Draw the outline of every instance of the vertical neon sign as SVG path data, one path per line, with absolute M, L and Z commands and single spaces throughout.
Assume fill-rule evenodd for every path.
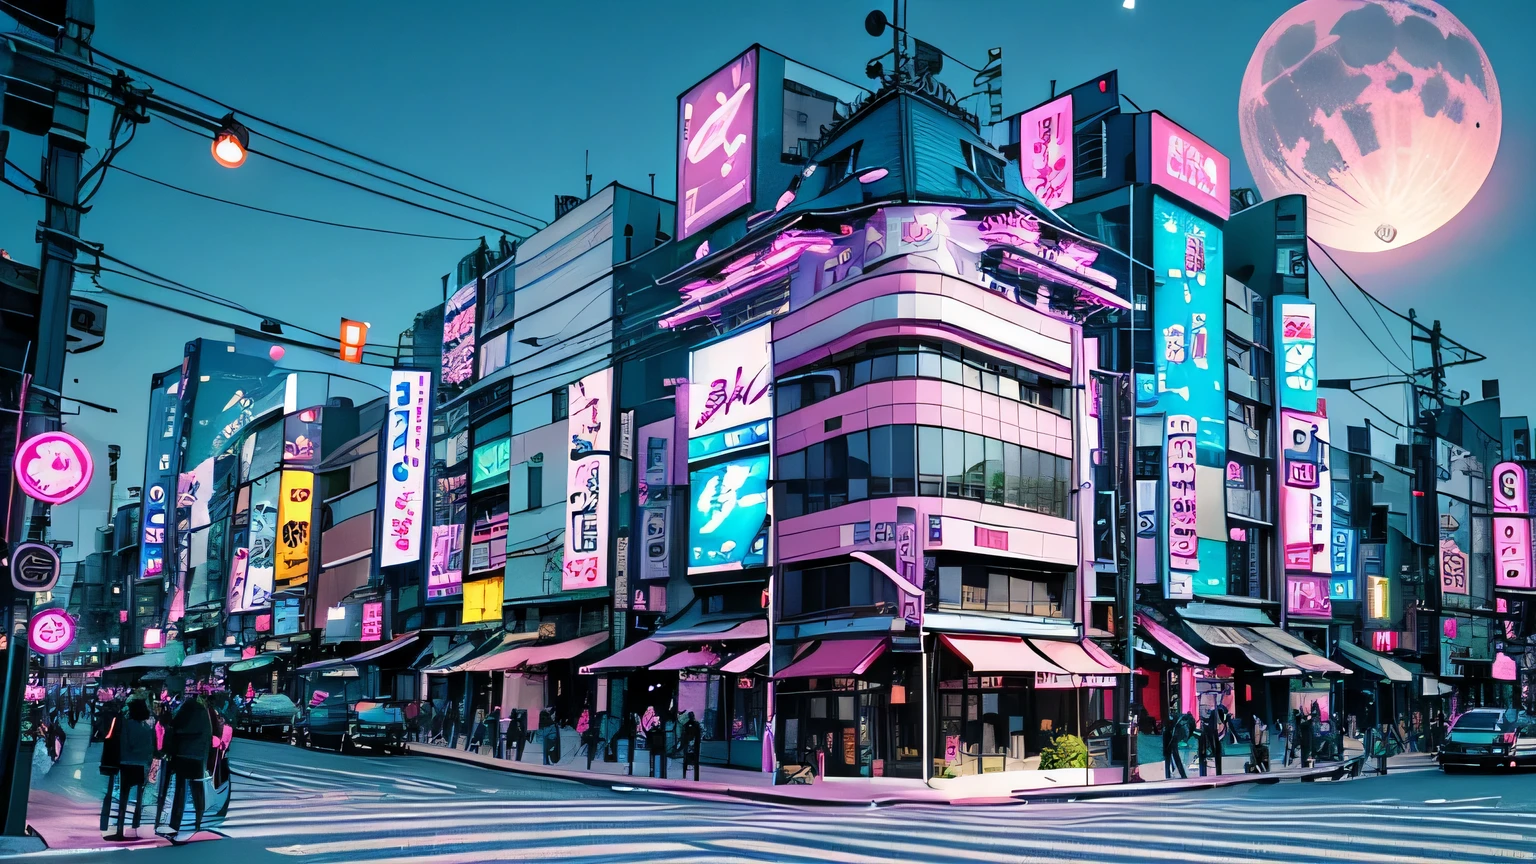
M 1168 546 L 1170 567 L 1167 596 L 1185 598 L 1192 596 L 1189 576 L 1177 577 L 1175 571 L 1193 572 L 1199 569 L 1198 537 L 1196 531 L 1197 512 L 1196 473 L 1197 421 L 1188 415 L 1168 416 L 1166 423 L 1166 446 L 1169 504 Z
M 424 499 L 427 449 L 430 432 L 428 414 L 431 395 L 431 373 L 423 370 L 392 370 L 386 433 L 384 442 L 385 463 L 381 517 L 380 567 L 414 562 L 420 558 L 423 544 L 422 524 L 428 517 L 427 504 Z
M 1495 465 L 1492 484 L 1492 509 L 1496 515 L 1493 520 L 1496 582 L 1498 588 L 1529 589 L 1534 588 L 1531 534 L 1529 526 L 1528 479 L 1525 467 L 1515 462 L 1502 462 Z
M 568 430 L 569 458 L 567 474 L 567 518 L 562 581 L 562 591 L 607 586 L 608 518 L 608 486 L 611 456 L 611 414 L 612 369 L 604 369 L 568 386 Z

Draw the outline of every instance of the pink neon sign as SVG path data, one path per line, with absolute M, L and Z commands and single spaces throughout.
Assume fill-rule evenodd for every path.
M 87 448 L 77 438 L 61 431 L 39 433 L 23 442 L 17 451 L 13 461 L 13 473 L 22 492 L 31 498 L 51 504 L 64 504 L 77 498 L 87 490 L 93 475 L 93 463 Z
M 1283 475 L 1280 493 L 1280 533 L 1283 545 L 1284 564 L 1286 571 L 1309 573 L 1325 576 L 1331 574 L 1331 511 L 1328 505 L 1328 418 L 1322 414 L 1283 411 L 1281 421 L 1283 453 Z
M 1508 516 L 1496 516 L 1493 520 L 1496 574 L 1496 583 L 1499 588 L 1530 589 L 1534 587 L 1531 535 L 1526 517 L 1528 508 L 1528 479 L 1525 467 L 1513 462 L 1500 462 L 1494 468 L 1492 484 L 1492 508 L 1495 514 L 1512 514 Z
M 1069 93 L 1023 114 L 1020 118 L 1020 169 L 1024 185 L 1046 208 L 1055 209 L 1073 201 L 1073 100 Z
M 72 643 L 76 634 L 76 621 L 62 609 L 46 609 L 36 614 L 29 625 L 28 634 L 29 645 L 34 652 L 45 655 L 59 654 Z
M 1194 417 L 1183 415 L 1174 415 L 1167 418 L 1167 463 L 1170 509 L 1169 542 L 1170 568 L 1178 570 L 1199 571 L 1196 507 L 1196 445 L 1198 424 Z
M 1329 596 L 1329 578 L 1324 576 L 1290 574 L 1286 576 L 1287 590 L 1287 611 L 1289 615 L 1299 617 L 1332 617 L 1331 600 Z
M 1230 216 L 1230 162 L 1223 154 L 1160 114 L 1153 111 L 1151 115 L 1151 182 L 1224 220 Z

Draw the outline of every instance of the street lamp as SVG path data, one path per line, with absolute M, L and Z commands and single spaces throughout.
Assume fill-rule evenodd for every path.
M 249 130 L 235 119 L 234 114 L 230 112 L 221 122 L 221 126 L 215 135 L 211 146 L 211 150 L 214 160 L 220 165 L 227 168 L 236 168 L 241 166 L 247 157 L 249 145 Z

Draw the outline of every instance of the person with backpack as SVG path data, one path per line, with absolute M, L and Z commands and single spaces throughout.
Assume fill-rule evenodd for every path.
M 156 830 L 168 837 L 174 845 L 178 843 L 187 790 L 190 785 L 194 811 L 194 834 L 201 831 L 206 795 L 204 778 L 213 741 L 214 731 L 210 708 L 195 694 L 190 694 L 173 716 L 166 746 L 169 757 L 169 773 L 175 776 L 174 795 L 168 832 Z
M 99 822 L 100 830 L 104 838 L 111 839 L 108 833 L 112 800 L 120 770 L 120 759 L 121 729 L 120 718 L 115 716 L 103 717 L 107 729 L 102 736 L 102 748 L 99 771 L 106 779 L 106 787 Z

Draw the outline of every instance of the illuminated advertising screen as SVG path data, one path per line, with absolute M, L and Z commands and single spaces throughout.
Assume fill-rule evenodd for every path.
M 593 373 L 569 386 L 567 430 L 570 444 L 567 471 L 566 522 L 561 590 L 574 590 L 605 587 L 608 583 L 607 566 L 609 530 L 608 483 L 610 475 L 612 424 L 612 368 Z
M 297 597 L 279 597 L 274 600 L 274 617 L 273 636 L 279 636 L 296 634 L 299 630 L 301 600 Z
M 462 549 L 464 525 L 460 524 L 441 525 L 432 528 L 432 546 L 427 590 L 429 601 L 455 597 L 462 592 Z
M 383 624 L 383 603 L 378 601 L 364 602 L 362 607 L 361 630 L 361 642 L 375 642 L 382 641 L 384 629 Z
M 178 401 L 177 394 L 180 378 L 180 367 L 152 377 L 141 526 L 142 530 L 139 579 L 155 579 L 164 575 L 166 526 L 169 502 L 176 491 L 177 478 L 171 467 L 177 440 Z
M 1223 594 L 1226 590 L 1225 482 L 1227 467 L 1227 419 L 1225 385 L 1225 303 L 1222 231 L 1162 195 L 1153 195 L 1153 271 L 1154 378 L 1138 382 L 1137 409 L 1143 415 L 1163 414 L 1168 425 L 1167 540 L 1168 560 L 1167 597 L 1178 598 L 1199 594 Z
M 1229 159 L 1215 149 L 1157 112 L 1150 114 L 1150 155 L 1151 183 L 1225 221 L 1230 215 L 1230 199 L 1231 181 Z
M 246 612 L 270 607 L 274 585 L 275 555 L 280 487 L 280 475 L 275 473 L 260 478 L 251 484 L 249 495 L 249 525 L 246 545 L 235 549 L 231 566 L 228 599 L 228 611 L 232 613 Z
M 510 439 L 503 438 L 476 447 L 472 455 L 471 464 L 471 486 L 476 491 L 481 491 L 508 483 L 510 464 Z
M 1024 187 L 1045 206 L 1053 210 L 1073 201 L 1074 144 L 1073 140 L 1073 96 L 1069 93 L 1022 114 L 1019 119 L 1020 168 Z
M 769 504 L 768 487 L 770 456 L 765 453 L 690 471 L 689 573 L 704 573 L 769 565 Z
M 466 582 L 463 588 L 463 609 L 462 622 L 467 624 L 488 621 L 501 622 L 504 590 L 504 579 L 501 575 L 489 578 Z
M 450 390 L 460 389 L 472 378 L 474 367 L 477 282 L 470 282 L 451 295 L 444 308 L 444 318 L 441 383 L 445 392 L 445 401 Z
M 689 458 L 695 460 L 766 442 L 773 409 L 771 387 L 773 374 L 770 326 L 766 324 L 693 351 L 690 356 L 689 413 Z
M 384 440 L 384 476 L 380 523 L 381 527 L 380 566 L 390 566 L 415 562 L 421 557 L 423 538 L 422 525 L 428 521 L 428 507 L 425 497 L 425 479 L 429 467 L 427 455 L 431 432 L 429 410 L 432 388 L 430 371 L 398 369 L 391 372 L 389 407 Z
M 471 507 L 475 511 L 471 525 L 469 574 L 474 575 L 500 569 L 505 564 L 507 554 L 508 512 L 508 502 L 505 495 L 496 495 L 492 501 L 478 501 Z
M 1358 533 L 1357 529 L 1335 525 L 1332 530 L 1332 576 L 1330 582 L 1330 598 L 1334 600 L 1357 600 L 1356 562 L 1358 543 Z
M 681 241 L 752 202 L 753 189 L 758 61 L 757 50 L 751 49 L 689 90 L 679 100 L 678 152 L 677 239 Z
M 308 471 L 282 471 L 281 475 L 275 572 L 275 586 L 278 590 L 303 585 L 308 582 L 314 486 L 314 474 Z
M 1275 298 L 1274 318 L 1276 327 L 1275 346 L 1283 367 L 1278 380 L 1282 408 L 1311 413 L 1317 411 L 1318 389 L 1316 322 L 1316 307 L 1309 299 L 1282 296 Z
M 1292 617 L 1314 617 L 1329 618 L 1332 614 L 1330 591 L 1330 579 L 1326 577 L 1297 574 L 1286 574 L 1287 596 L 1287 612 Z
M 1446 495 L 1440 495 L 1439 536 L 1438 556 L 1441 590 L 1442 594 L 1469 595 L 1470 591 L 1471 518 L 1468 503 Z
M 283 450 L 282 463 L 285 467 L 304 468 L 312 468 L 319 460 L 322 408 L 312 407 L 287 415 L 283 423 Z
M 1293 411 L 1281 411 L 1282 475 L 1280 494 L 1280 531 L 1285 571 L 1292 573 L 1331 577 L 1333 573 L 1332 535 L 1332 510 L 1329 504 L 1331 481 L 1329 474 L 1329 426 L 1327 416 Z
M 1497 587 L 1528 590 L 1536 587 L 1533 581 L 1532 536 L 1528 517 L 1529 503 L 1529 483 L 1525 467 L 1516 462 L 1499 462 L 1493 470 L 1492 484 L 1493 533 L 1494 561 Z

